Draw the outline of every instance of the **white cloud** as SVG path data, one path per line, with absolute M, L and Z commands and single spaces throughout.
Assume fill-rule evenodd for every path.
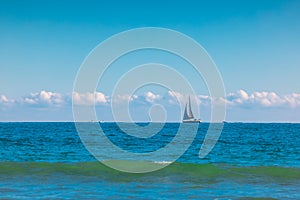
M 115 103 L 120 104 L 120 105 L 125 103 L 130 102 L 137 104 L 144 104 L 142 105 L 149 104 L 154 104 L 161 100 L 162 96 L 149 91 L 149 92 L 144 93 L 139 95 L 132 95 L 126 94 L 120 95 L 116 95 L 112 97 L 112 101 Z
M 112 97 L 111 96 L 111 100 L 115 103 L 125 103 L 138 99 L 136 98 L 140 98 L 136 95 L 130 95 L 126 94 L 122 95 L 118 94 L 116 95 Z
M 63 95 L 59 93 L 52 92 L 48 92 L 44 90 L 41 91 L 36 93 L 32 93 L 28 96 L 22 98 L 19 102 L 25 104 L 37 106 L 59 106 L 65 103 L 64 95 Z
M 198 95 L 197 98 L 198 102 L 197 100 L 198 105 L 210 106 L 212 98 L 210 96 L 204 95 Z
M 284 101 L 292 107 L 296 107 L 300 105 L 300 94 L 292 93 L 294 94 L 286 95 L 284 97 Z
M 186 101 L 186 99 L 183 94 L 180 93 L 175 91 L 168 91 L 168 97 L 169 95 L 168 102 L 170 104 L 174 104 L 176 105 L 178 103 L 182 103 Z
M 102 104 L 104 104 L 108 102 L 108 97 L 103 94 L 104 93 L 98 92 L 93 93 L 89 92 L 85 93 L 80 93 L 74 92 L 73 95 L 73 103 L 76 105 L 85 105 L 87 106 L 95 104 L 97 105 Z
M 295 107 L 300 106 L 300 94 L 292 94 L 280 96 L 274 92 L 265 92 L 267 91 L 259 92 L 254 92 L 250 94 L 249 94 L 243 90 L 240 90 L 234 93 L 229 93 L 226 99 L 226 103 L 229 105 L 234 106 L 243 106 L 252 108 L 253 107 Z
M 145 100 L 149 103 L 153 103 L 158 100 L 161 99 L 161 96 L 157 94 L 155 94 L 151 92 L 147 92 L 144 94 Z
M 200 95 L 194 96 L 186 94 L 182 94 L 178 92 L 173 91 L 169 91 L 168 94 L 170 98 L 169 99 L 169 103 L 173 104 L 177 104 L 177 101 L 180 101 L 178 102 L 184 105 L 187 102 L 189 97 L 191 98 L 191 102 L 197 104 L 197 105 L 206 106 L 210 105 L 211 101 L 211 97 L 206 95 Z
M 13 105 L 14 101 L 13 99 L 9 99 L 4 95 L 0 95 L 0 105 L 10 106 Z
M 168 91 L 168 95 L 171 97 L 177 98 L 178 99 L 182 99 L 183 95 L 181 93 L 174 91 Z
M 243 90 L 238 90 L 237 92 L 233 93 L 229 93 L 226 98 L 226 103 L 231 105 L 240 104 L 244 104 L 242 103 L 248 101 L 249 97 L 249 95 Z
M 4 95 L 0 95 L 0 103 L 7 103 L 8 101 L 7 97 Z

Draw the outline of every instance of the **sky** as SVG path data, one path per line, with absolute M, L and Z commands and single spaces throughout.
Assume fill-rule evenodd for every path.
M 215 63 L 222 77 L 226 91 L 226 95 L 223 100 L 227 106 L 226 121 L 265 122 L 300 122 L 300 83 L 299 79 L 300 69 L 300 1 L 292 1 L 191 1 L 83 1 L 17 1 L 1 0 L 0 5 L 0 121 L 72 121 L 72 94 L 74 81 L 80 66 L 88 54 L 100 43 L 113 35 L 133 28 L 152 27 L 162 27 L 178 31 L 196 40 L 209 54 Z M 181 117 L 178 101 L 186 101 L 187 94 L 172 95 L 177 91 L 147 87 L 141 89 L 133 96 L 119 95 L 117 101 L 120 107 L 124 106 L 122 100 L 129 100 L 132 118 L 137 121 L 149 121 L 148 111 L 154 105 L 163 105 L 168 113 L 167 121 L 178 121 Z M 96 94 L 96 109 L 100 120 L 113 121 L 110 105 L 112 98 L 110 92 L 114 86 L 115 74 L 122 75 L 121 66 L 133 67 L 138 64 L 152 61 L 166 63 L 180 71 L 179 59 L 162 52 L 147 51 L 128 56 L 114 65 Z M 191 82 L 200 82 L 195 101 L 200 109 L 199 117 L 206 121 L 210 121 L 210 103 L 211 99 L 202 79 L 191 78 Z M 82 106 L 89 105 L 94 94 L 78 94 L 74 100 L 74 104 Z M 188 76 L 193 76 L 193 71 L 181 70 Z

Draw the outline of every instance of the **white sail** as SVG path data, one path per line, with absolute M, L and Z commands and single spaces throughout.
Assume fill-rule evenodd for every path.
M 188 105 L 189 103 L 188 117 L 189 119 L 193 119 L 194 117 L 193 113 L 192 112 L 191 105 L 190 98 L 189 96 L 189 100 Z
M 186 104 L 184 112 L 183 120 L 188 120 L 189 118 L 187 107 L 189 105 Z

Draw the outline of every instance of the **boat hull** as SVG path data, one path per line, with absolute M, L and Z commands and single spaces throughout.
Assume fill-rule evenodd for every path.
M 193 119 L 191 120 L 184 120 L 181 122 L 186 123 L 199 123 L 202 121 L 199 119 Z

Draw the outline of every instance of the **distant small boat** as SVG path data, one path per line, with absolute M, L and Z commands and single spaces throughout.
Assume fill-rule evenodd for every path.
M 202 121 L 199 119 L 194 118 L 194 116 L 192 112 L 190 98 L 189 96 L 189 100 L 185 107 L 184 115 L 183 118 L 182 122 L 185 123 L 199 123 Z

